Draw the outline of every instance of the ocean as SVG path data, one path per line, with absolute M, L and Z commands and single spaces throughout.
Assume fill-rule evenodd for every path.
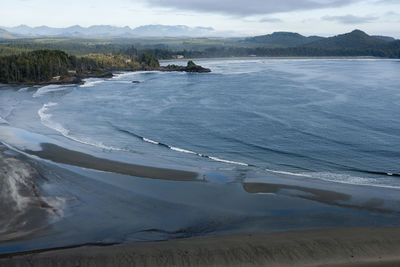
M 230 231 L 276 230 L 345 225 L 399 225 L 400 153 L 400 61 L 381 59 L 289 59 L 251 58 L 247 59 L 202 59 L 195 62 L 210 69 L 212 73 L 122 72 L 109 79 L 87 79 L 83 85 L 9 86 L 0 88 L 0 140 L 11 155 L 29 161 L 47 181 L 38 183 L 42 193 L 62 207 L 62 216 L 50 223 L 54 232 L 68 231 L 69 224 L 80 225 L 88 235 L 65 234 L 51 241 L 52 234 L 39 232 L 38 237 L 21 243 L 0 247 L 5 251 L 19 251 L 39 244 L 43 247 L 94 242 L 117 242 L 133 240 L 155 240 Z M 162 180 L 162 175 L 145 175 L 113 172 L 119 168 L 93 167 L 70 160 L 55 160 L 52 155 L 40 153 L 44 143 L 111 161 L 196 173 L 196 182 Z M 98 227 L 90 227 L 98 214 L 92 214 L 100 203 L 110 221 L 99 223 Z M 90 194 L 97 197 L 100 192 L 111 195 L 95 200 Z M 303 219 L 289 224 L 290 216 Z M 327 190 L 332 190 L 339 195 L 327 195 Z M 128 205 L 133 210 L 127 214 Z

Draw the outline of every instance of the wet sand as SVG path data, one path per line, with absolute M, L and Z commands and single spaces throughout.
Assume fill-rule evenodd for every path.
M 41 143 L 42 151 L 35 151 L 27 150 L 26 152 L 44 159 L 50 160 L 54 162 L 66 164 L 96 170 L 116 173 L 139 177 L 156 179 L 180 181 L 194 181 L 198 180 L 198 174 L 194 172 L 169 169 L 153 167 L 120 162 L 100 158 L 80 152 L 71 150 L 49 143 Z
M 239 234 L 220 236 L 173 240 L 162 242 L 137 243 L 108 246 L 89 246 L 22 253 L 18 254 L 0 255 L 0 266 L 141 266 L 400 266 L 400 228 L 343 228 L 341 229 L 329 229 L 265 233 Z
M 32 166 L 14 157 L 5 155 L 1 152 L 5 148 L 0 146 L 0 243 L 10 240 L 14 240 L 28 236 L 35 232 L 39 231 L 47 225 L 50 214 L 56 213 L 58 211 L 50 205 L 45 198 L 41 198 L 36 181 L 40 179 L 40 176 Z
M 285 194 L 295 197 L 311 200 L 335 206 L 343 207 L 348 208 L 353 208 L 361 210 L 365 210 L 374 212 L 390 214 L 398 214 L 399 212 L 394 210 L 388 209 L 383 207 L 384 199 L 378 198 L 372 198 L 368 199 L 365 203 L 360 204 L 356 204 L 349 202 L 352 198 L 352 195 L 342 193 L 330 190 L 322 189 L 311 188 L 299 186 L 284 184 L 260 183 L 243 183 L 243 187 L 246 192 L 255 194 L 260 193 L 283 193 L 282 191 L 286 190 Z

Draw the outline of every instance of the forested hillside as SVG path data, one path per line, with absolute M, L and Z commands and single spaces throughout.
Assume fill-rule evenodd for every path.
M 315 36 L 306 37 L 297 33 L 287 32 L 273 32 L 275 33 L 264 35 L 247 38 L 242 43 L 254 43 L 261 44 L 265 46 L 278 47 L 292 47 L 304 45 L 309 43 L 323 39 L 323 37 Z
M 84 57 L 71 56 L 64 52 L 59 50 L 41 50 L 7 56 L 0 57 L 0 83 L 27 84 L 34 84 L 81 83 L 83 78 L 93 77 L 110 78 L 113 76 L 112 71 L 149 71 L 153 70 L 164 71 L 196 72 L 200 73 L 212 71 L 197 65 L 192 61 L 188 62 L 187 66 L 179 66 L 175 65 L 161 66 L 157 58 L 150 54 L 144 53 L 137 53 L 136 49 L 132 47 L 119 54 L 91 54 Z
M 71 78 L 76 78 L 89 76 L 104 75 L 108 72 L 114 70 L 132 70 L 149 69 L 159 67 L 158 60 L 150 55 L 143 54 L 135 58 L 131 58 L 121 55 L 90 55 L 83 57 L 72 56 L 62 51 L 56 50 L 40 50 L 20 54 L 0 57 L 0 83 L 37 83 L 53 81 L 62 81 L 67 79 L 71 82 Z

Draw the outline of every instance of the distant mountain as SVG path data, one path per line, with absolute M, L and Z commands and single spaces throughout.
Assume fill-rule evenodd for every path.
M 54 28 L 46 26 L 35 27 L 31 27 L 24 25 L 14 27 L 5 28 L 3 29 L 22 37 L 136 37 L 134 36 L 143 37 L 202 37 L 217 36 L 218 34 L 213 28 L 205 27 L 190 27 L 182 25 L 168 26 L 170 25 L 150 25 L 142 26 L 132 29 L 128 26 L 124 27 L 118 27 L 107 25 L 98 25 L 87 27 L 88 28 L 77 25 L 65 28 Z
M 12 36 L 12 34 L 11 34 L 7 31 L 3 29 L 0 29 L 0 38 L 11 38 Z
M 87 28 L 77 25 L 65 28 L 54 28 L 46 26 L 35 27 L 31 27 L 24 25 L 19 25 L 21 26 L 5 28 L 7 30 L 19 36 L 26 37 L 122 37 L 126 35 L 131 35 L 133 30 L 128 27 L 117 27 L 106 25 L 100 25 L 92 26 Z
M 333 37 L 327 38 L 310 43 L 305 45 L 309 47 L 328 49 L 361 49 L 380 48 L 386 45 L 387 41 L 369 35 L 362 31 L 358 30 L 351 31 L 352 32 L 335 36 Z
M 265 46 L 288 47 L 300 46 L 316 41 L 324 39 L 323 37 L 315 36 L 311 36 L 307 37 L 297 33 L 289 32 L 273 32 L 275 33 L 247 38 L 243 42 L 262 44 Z
M 20 26 L 12 27 L 0 27 L 5 30 L 6 30 L 11 33 L 18 35 L 31 36 L 31 34 L 32 28 L 26 25 L 18 25 Z
M 209 27 L 190 27 L 183 25 L 170 26 L 166 25 L 147 25 L 138 27 L 133 30 L 133 34 L 136 36 L 151 37 L 203 37 L 214 36 L 217 34 L 213 28 Z
M 387 36 L 373 35 L 371 36 L 388 42 L 391 42 L 396 40 L 396 39 L 392 37 Z

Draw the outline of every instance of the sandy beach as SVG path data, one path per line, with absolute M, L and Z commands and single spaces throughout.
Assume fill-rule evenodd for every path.
M 128 163 L 118 162 L 100 158 L 76 151 L 71 150 L 49 143 L 43 143 L 41 146 L 43 150 L 39 151 L 25 151 L 29 153 L 54 162 L 72 165 L 90 169 L 104 171 L 146 178 L 157 179 L 181 181 L 196 181 L 198 174 L 193 172 L 160 168 L 146 166 Z
M 240 234 L 184 239 L 171 240 L 162 242 L 152 242 L 136 243 L 108 246 L 87 246 L 12 254 L 0 256 L 0 266 L 400 266 L 400 228 L 343 228 L 341 229 L 329 229 L 264 233 Z

